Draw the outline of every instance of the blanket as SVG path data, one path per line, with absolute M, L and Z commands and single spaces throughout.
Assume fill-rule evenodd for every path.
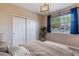
M 68 48 L 67 50 L 67 46 L 60 45 L 58 44 L 54 44 L 54 43 L 49 41 L 48 43 L 48 41 L 46 42 L 34 41 L 36 42 L 27 43 L 23 45 L 19 45 L 21 46 L 27 49 L 28 49 L 29 53 L 30 51 L 31 56 L 73 56 L 75 55 L 71 52 L 73 51 L 70 51 Z M 58 47 L 58 45 L 59 45 L 59 46 Z

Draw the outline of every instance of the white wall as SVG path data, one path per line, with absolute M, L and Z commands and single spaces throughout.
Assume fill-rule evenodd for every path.
M 9 43 L 11 43 L 12 38 L 13 24 L 13 17 L 15 16 L 19 16 L 27 18 L 32 18 L 33 20 L 37 20 L 39 26 L 38 27 L 38 31 L 39 29 L 42 24 L 43 16 L 39 15 L 24 9 L 10 4 L 5 3 L 7 4 L 3 3 L 1 4 L 0 5 L 0 33 L 3 33 L 3 40 Z

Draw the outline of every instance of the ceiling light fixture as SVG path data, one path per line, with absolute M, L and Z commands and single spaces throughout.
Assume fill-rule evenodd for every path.
M 40 12 L 44 13 L 48 13 L 49 11 L 49 4 L 44 3 L 44 4 L 40 6 Z

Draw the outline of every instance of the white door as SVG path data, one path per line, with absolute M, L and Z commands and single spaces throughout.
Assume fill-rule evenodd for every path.
M 14 17 L 13 20 L 13 45 L 25 44 L 24 43 L 26 42 L 25 37 L 25 21 L 26 19 L 18 17 Z
M 26 27 L 27 31 L 27 42 L 28 42 L 36 41 L 37 35 L 36 37 L 37 31 L 37 25 L 36 27 L 37 23 L 36 20 L 31 20 L 27 19 L 27 29 Z

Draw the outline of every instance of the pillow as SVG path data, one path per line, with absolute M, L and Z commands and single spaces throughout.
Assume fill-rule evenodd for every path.
M 0 56 L 12 56 L 9 54 L 4 52 L 0 52 Z
M 8 48 L 9 54 L 10 54 L 14 56 L 27 56 L 31 55 L 28 49 L 23 48 L 25 47 L 19 46 L 11 46 Z
M 4 42 L 0 41 L 0 52 L 8 52 L 8 44 Z

